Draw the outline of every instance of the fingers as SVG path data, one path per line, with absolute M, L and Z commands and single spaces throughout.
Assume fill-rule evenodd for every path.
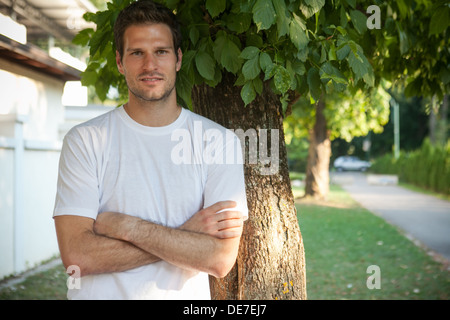
M 234 201 L 221 201 L 214 204 L 207 208 L 206 209 L 216 212 L 222 211 L 222 210 L 230 208 L 233 208 L 237 206 L 237 203 Z
M 241 211 L 225 211 L 217 214 L 218 220 L 216 236 L 221 239 L 226 239 L 239 237 L 242 235 L 243 225 L 243 217 Z
M 243 217 L 241 211 L 229 210 L 236 207 L 237 203 L 234 201 L 220 201 L 198 212 L 180 228 L 190 231 L 207 234 L 222 239 L 234 238 L 238 237 L 242 234 L 243 222 Z
M 225 229 L 242 227 L 243 225 L 243 220 L 242 215 L 240 212 L 234 211 L 226 211 L 228 212 L 223 212 L 220 214 L 222 217 L 219 221 L 218 219 L 217 229 L 220 231 Z
M 220 239 L 226 239 L 237 238 L 241 236 L 242 234 L 242 227 L 238 228 L 235 228 L 222 230 L 217 233 L 216 237 Z
M 221 212 L 216 214 L 216 218 L 219 222 L 224 220 L 237 219 L 243 219 L 243 216 L 241 212 L 239 211 L 223 211 Z

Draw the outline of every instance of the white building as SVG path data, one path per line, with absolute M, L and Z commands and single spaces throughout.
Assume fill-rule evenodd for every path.
M 85 0 L 0 0 L 0 199 L 0 280 L 6 276 L 22 272 L 58 254 L 58 250 L 52 214 L 55 199 L 58 164 L 62 138 L 71 126 L 109 110 L 104 107 L 87 107 L 87 90 L 74 81 L 79 81 L 83 63 L 54 47 L 55 42 L 65 41 L 69 43 L 75 34 L 88 26 L 81 17 L 87 11 L 96 11 L 95 7 Z M 49 43 L 47 52 L 32 43 L 44 40 Z M 76 87 L 76 101 L 70 100 L 69 87 Z

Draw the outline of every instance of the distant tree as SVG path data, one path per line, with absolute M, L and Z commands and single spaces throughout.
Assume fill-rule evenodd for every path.
M 354 137 L 365 135 L 370 130 L 379 132 L 388 119 L 389 106 L 386 102 L 387 97 L 383 94 L 384 99 L 373 100 L 374 94 L 373 90 L 380 92 L 381 88 L 374 89 L 382 84 L 385 89 L 392 89 L 404 92 L 407 97 L 418 96 L 436 100 L 434 106 L 440 106 L 445 94 L 450 89 L 450 55 L 449 42 L 450 9 L 448 1 L 429 1 L 403 0 L 392 2 L 374 1 L 375 5 L 367 1 L 345 1 L 348 6 L 346 11 L 344 5 L 338 12 L 326 13 L 326 5 L 321 11 L 323 19 L 317 19 L 320 25 L 317 29 L 326 35 L 327 24 L 336 24 L 333 14 L 339 15 L 341 40 L 344 35 L 350 40 L 343 46 L 338 37 L 338 49 L 328 51 L 330 61 L 334 56 L 340 61 L 346 54 L 348 66 L 355 72 L 355 77 L 345 72 L 346 64 L 338 66 L 349 86 L 339 94 L 340 102 L 336 101 L 334 92 L 322 83 L 321 98 L 317 104 L 318 90 L 313 109 L 307 98 L 300 101 L 300 108 L 293 108 L 293 119 L 287 121 L 289 126 L 299 124 L 310 129 L 309 134 L 310 148 L 309 152 L 305 193 L 311 196 L 322 198 L 327 194 L 330 151 L 330 140 L 339 137 L 347 141 Z M 358 71 L 364 75 L 359 83 Z M 328 62 L 323 62 L 321 66 L 323 71 Z M 378 110 L 378 117 L 373 113 L 374 109 Z M 333 37 L 326 39 L 332 43 Z M 371 64 L 362 63 L 367 61 Z

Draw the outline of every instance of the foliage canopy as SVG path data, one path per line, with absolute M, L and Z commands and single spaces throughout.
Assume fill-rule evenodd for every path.
M 247 106 L 263 89 L 263 81 L 270 81 L 272 90 L 280 96 L 284 110 L 300 96 L 298 103 L 294 104 L 307 129 L 307 123 L 313 123 L 314 109 L 310 105 L 324 93 L 332 103 L 327 103 L 327 115 L 332 131 L 332 137 L 342 136 L 348 140 L 355 135 L 364 135 L 369 130 L 377 129 L 387 121 L 386 106 L 374 105 L 374 96 L 381 103 L 378 86 L 383 79 L 404 87 L 407 96 L 437 96 L 440 100 L 450 87 L 450 48 L 449 44 L 450 6 L 446 0 L 402 0 L 396 1 L 332 0 L 156 0 L 163 3 L 175 12 L 182 26 L 183 38 L 183 64 L 177 80 L 177 91 L 179 102 L 185 106 L 192 108 L 191 93 L 193 86 L 204 83 L 212 87 L 219 85 L 225 72 L 233 73 L 243 101 Z M 104 11 L 86 14 L 84 19 L 96 23 L 97 28 L 83 30 L 75 37 L 74 42 L 90 48 L 90 60 L 82 78 L 83 85 L 94 86 L 100 99 L 105 100 L 111 86 L 118 88 L 121 103 L 126 102 L 128 92 L 124 78 L 118 72 L 115 61 L 115 48 L 113 40 L 113 26 L 119 11 L 135 0 L 111 0 Z M 378 13 L 378 26 L 368 29 L 369 22 L 373 22 L 373 12 Z M 355 105 L 347 105 L 350 98 Z M 352 128 L 344 124 L 355 123 Z M 338 113 L 337 106 L 344 106 Z
M 183 67 L 178 76 L 177 91 L 180 99 L 186 106 L 192 106 L 190 91 L 195 84 L 205 83 L 213 87 L 221 82 L 223 72 L 230 72 L 238 77 L 235 85 L 241 87 L 241 96 L 246 105 L 253 101 L 257 94 L 261 94 L 263 81 L 271 81 L 273 90 L 280 95 L 282 101 L 286 107 L 290 93 L 308 94 L 315 100 L 319 99 L 322 90 L 344 91 L 347 87 L 360 88 L 376 85 L 373 69 L 357 40 L 366 32 L 366 16 L 357 5 L 356 0 L 336 1 L 314 0 L 192 0 L 188 1 L 172 0 L 164 0 L 165 5 L 176 12 L 183 27 Z M 86 14 L 85 19 L 96 23 L 98 29 L 87 29 L 80 32 L 73 41 L 83 46 L 89 46 L 91 57 L 87 69 L 83 75 L 83 84 L 95 86 L 97 93 L 102 100 L 106 98 L 110 85 L 117 87 L 122 97 L 126 97 L 126 86 L 115 65 L 115 50 L 112 33 L 114 22 L 119 11 L 133 0 L 113 0 L 107 4 L 107 10 Z

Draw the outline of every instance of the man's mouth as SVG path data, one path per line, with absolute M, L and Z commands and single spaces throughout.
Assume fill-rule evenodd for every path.
M 163 80 L 163 77 L 159 75 L 146 75 L 139 77 L 140 82 L 141 81 L 148 82 L 157 82 Z

